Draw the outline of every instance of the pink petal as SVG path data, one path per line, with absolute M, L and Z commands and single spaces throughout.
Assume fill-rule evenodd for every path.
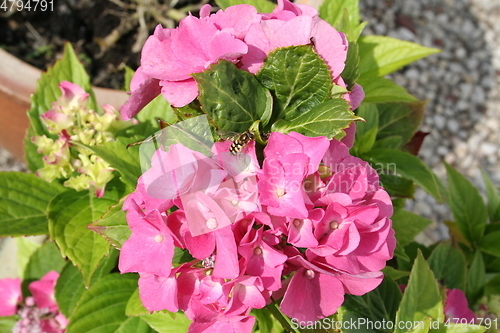
M 282 312 L 290 318 L 294 318 L 300 321 L 316 321 L 335 313 L 344 300 L 344 291 L 341 282 L 334 276 L 317 272 L 304 268 L 300 268 L 291 279 L 280 306 Z
M 53 271 L 51 271 L 46 274 L 39 280 L 33 282 L 29 284 L 28 288 L 33 296 L 33 297 L 38 308 L 49 308 L 52 312 L 58 308 L 57 304 L 55 300 L 55 286 L 60 273 Z
M 140 298 L 145 308 L 149 311 L 156 311 L 167 310 L 171 312 L 177 312 L 179 309 L 177 299 L 177 282 L 175 273 L 167 277 L 144 273 L 140 273 L 140 277 L 138 282 Z
M 139 84 L 135 84 L 137 85 L 136 89 L 132 91 L 131 95 L 125 104 L 121 107 L 120 112 L 121 116 L 123 120 L 129 120 L 133 117 L 156 97 L 160 94 L 161 90 L 159 83 L 160 81 L 156 79 L 147 77 Z M 135 75 L 141 75 L 140 73 Z
M 446 291 L 446 295 L 444 311 L 447 319 L 450 319 L 451 323 L 462 323 L 461 319 L 465 319 L 467 323 L 474 322 L 477 318 L 474 313 L 474 312 L 469 309 L 467 299 L 464 293 L 459 289 L 452 289 Z
M 17 310 L 17 305 L 22 301 L 21 286 L 21 278 L 12 279 L 14 278 L 5 278 L 0 280 L 0 316 L 8 316 L 15 315 Z
M 318 17 L 314 19 L 313 26 L 311 30 L 311 35 L 314 39 L 314 45 L 317 52 L 325 61 L 331 70 L 332 79 L 338 77 L 344 69 L 347 56 L 348 43 L 344 34 L 339 32 L 325 21 Z
M 193 101 L 197 97 L 199 92 L 197 84 L 195 80 L 191 78 L 185 80 L 179 81 L 169 81 L 163 80 L 158 83 L 161 87 L 161 94 L 172 106 L 177 107 L 181 107 L 186 105 Z
M 153 211 L 143 218 L 142 222 L 135 226 L 131 236 L 123 245 L 120 253 L 119 264 L 120 273 L 133 272 L 141 272 L 165 276 L 169 276 L 171 271 L 172 264 L 172 260 L 174 253 L 174 241 L 162 217 L 158 211 Z

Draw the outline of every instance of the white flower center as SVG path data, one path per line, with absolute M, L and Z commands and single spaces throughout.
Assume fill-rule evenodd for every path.
M 215 230 L 217 227 L 218 226 L 216 218 L 212 217 L 208 219 L 206 223 L 207 228 L 211 230 Z

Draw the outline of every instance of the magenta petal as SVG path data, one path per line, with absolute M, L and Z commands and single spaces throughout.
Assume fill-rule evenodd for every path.
M 452 290 L 447 290 L 444 311 L 446 319 L 450 319 L 451 323 L 464 323 L 459 319 L 465 319 L 467 323 L 474 322 L 477 318 L 474 313 L 474 312 L 469 309 L 467 299 L 464 293 L 459 289 L 450 289 Z
M 178 312 L 177 291 L 177 280 L 174 274 L 167 277 L 144 273 L 140 273 L 140 277 L 138 282 L 140 298 L 145 308 L 149 311 L 156 311 L 167 310 L 171 312 Z
M 221 316 L 210 322 L 193 322 L 189 328 L 188 333 L 251 333 L 253 328 L 255 324 L 255 316 L 237 316 L 225 317 Z
M 196 82 L 193 78 L 181 81 L 169 81 L 163 80 L 158 83 L 161 87 L 161 93 L 166 100 L 174 107 L 181 107 L 186 105 L 193 101 L 198 95 L 199 90 Z
M 344 286 L 345 292 L 354 295 L 363 295 L 375 289 L 382 282 L 383 278 L 383 272 L 369 272 L 357 275 L 352 275 L 342 274 L 337 276 L 338 280 L 340 280 Z
M 364 99 L 365 98 L 365 94 L 363 89 L 362 86 L 356 83 L 353 87 L 352 90 L 349 94 L 349 99 L 350 99 L 349 103 L 351 107 L 351 110 L 356 110 Z
M 19 278 L 14 279 L 10 278 L 0 279 L 0 316 L 10 316 L 16 314 L 17 308 L 18 303 L 22 302 L 21 286 L 21 279 Z
M 60 273 L 54 271 L 50 271 L 39 280 L 33 282 L 29 284 L 28 288 L 33 296 L 36 304 L 39 308 L 49 308 L 52 312 L 58 308 L 57 304 L 55 300 L 55 286 Z
M 159 84 L 159 80 L 152 78 L 146 78 L 138 87 L 136 90 L 132 91 L 131 95 L 125 104 L 121 107 L 120 112 L 121 116 L 123 120 L 129 120 L 133 117 L 156 97 L 160 94 L 161 88 Z
M 282 312 L 290 318 L 294 318 L 300 321 L 316 321 L 335 313 L 344 300 L 344 289 L 341 282 L 334 276 L 324 274 L 308 269 L 300 268 L 291 279 L 280 306 Z
M 213 276 L 226 279 L 231 279 L 236 278 L 239 274 L 239 270 L 237 250 L 236 244 L 233 233 L 230 226 L 214 231 L 214 235 L 216 240 L 216 258 L 213 272 Z
M 165 276 L 169 276 L 171 271 L 173 254 L 174 254 L 174 242 L 167 227 L 158 211 L 153 211 L 144 218 L 141 224 L 135 226 L 131 236 L 123 245 L 120 253 L 119 264 L 120 273 L 133 272 L 141 272 Z

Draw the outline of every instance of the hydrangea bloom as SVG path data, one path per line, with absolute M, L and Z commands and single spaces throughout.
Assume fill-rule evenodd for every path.
M 341 86 L 347 87 L 340 75 L 344 68 L 347 55 L 348 43 L 344 34 L 339 32 L 318 16 L 318 12 L 309 6 L 294 4 L 287 0 L 279 0 L 278 5 L 271 14 L 261 14 L 251 5 L 236 5 L 210 15 L 211 5 L 204 5 L 200 11 L 200 18 L 189 16 L 181 21 L 176 29 L 164 29 L 159 25 L 148 39 L 141 53 L 141 65 L 134 76 L 131 85 L 131 96 L 121 110 L 122 119 L 128 120 L 135 116 L 138 112 L 160 93 L 175 107 L 182 107 L 193 101 L 198 96 L 198 87 L 191 74 L 201 72 L 220 60 L 231 61 L 241 68 L 254 74 L 259 71 L 269 53 L 277 48 L 310 44 L 312 40 L 316 51 L 324 59 L 330 70 L 332 81 Z M 354 90 L 343 97 L 350 102 L 353 109 L 358 107 L 364 96 L 361 86 L 355 85 Z
M 53 108 L 42 114 L 41 118 L 49 133 L 56 137 L 34 136 L 31 140 L 38 148 L 38 152 L 43 154 L 44 166 L 36 172 L 38 176 L 49 182 L 59 178 L 66 178 L 65 186 L 78 190 L 88 189 L 92 185 L 98 198 L 104 194 L 105 186 L 113 177 L 112 173 L 114 170 L 104 161 L 86 149 L 74 144 L 79 143 L 90 146 L 97 145 L 114 140 L 114 134 L 119 130 L 131 125 L 131 122 L 127 122 L 120 119 L 119 114 L 111 105 L 103 105 L 103 115 L 88 108 L 88 100 L 89 94 L 77 85 L 63 80 L 59 85 L 62 95 L 57 101 L 53 103 Z
M 390 218 L 393 212 L 390 196 L 379 186 L 377 173 L 365 162 L 350 155 L 347 146 L 341 142 L 323 137 L 310 138 L 294 132 L 287 134 L 273 132 L 269 137 L 268 145 L 264 149 L 263 166 L 253 163 L 243 166 L 235 162 L 243 157 L 230 155 L 228 142 L 216 142 L 213 148 L 214 156 L 209 158 L 180 144 L 171 145 L 167 151 L 158 150 L 154 155 L 151 168 L 140 177 L 138 188 L 126 200 L 124 206 L 132 235 L 122 248 L 119 267 L 122 272 L 138 272 L 140 297 L 145 307 L 151 311 L 166 309 L 172 311 L 182 310 L 193 321 L 189 332 L 210 332 L 216 329 L 250 333 L 255 319 L 249 315 L 251 309 L 264 307 L 272 301 L 281 299 L 280 306 L 283 313 L 300 321 L 314 321 L 333 314 L 343 302 L 345 294 L 362 295 L 378 286 L 384 276 L 380 271 L 394 254 L 395 240 Z M 194 260 L 179 265 L 173 262 L 174 246 L 188 251 Z M 254 143 L 244 148 L 249 161 L 257 161 Z
M 23 302 L 21 291 L 21 279 L 0 279 L 0 316 L 9 316 L 17 314 L 20 318 L 13 330 L 14 333 L 35 333 L 39 332 L 60 333 L 64 332 L 68 322 L 64 315 L 59 312 L 58 306 L 55 300 L 55 287 L 59 274 L 54 271 L 50 271 L 39 280 L 29 284 L 28 288 L 32 296 L 27 297 Z

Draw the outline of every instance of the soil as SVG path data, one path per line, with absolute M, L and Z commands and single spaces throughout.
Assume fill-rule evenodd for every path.
M 159 21 L 166 27 L 175 27 L 176 22 L 175 18 L 180 18 L 190 10 L 194 13 L 202 4 L 195 4 L 190 0 L 168 1 L 152 0 L 46 0 L 49 4 L 53 2 L 53 9 L 44 11 L 39 8 L 7 11 L 0 9 L 0 46 L 10 53 L 44 71 L 61 56 L 65 41 L 71 43 L 91 77 L 94 85 L 122 90 L 124 79 L 124 65 L 128 66 L 135 70 L 140 64 L 140 51 L 145 40 L 153 31 Z M 10 8 L 9 0 L 0 0 L 0 5 L 5 1 Z M 24 4 L 30 0 L 22 0 Z M 171 5 L 175 1 L 175 6 Z

